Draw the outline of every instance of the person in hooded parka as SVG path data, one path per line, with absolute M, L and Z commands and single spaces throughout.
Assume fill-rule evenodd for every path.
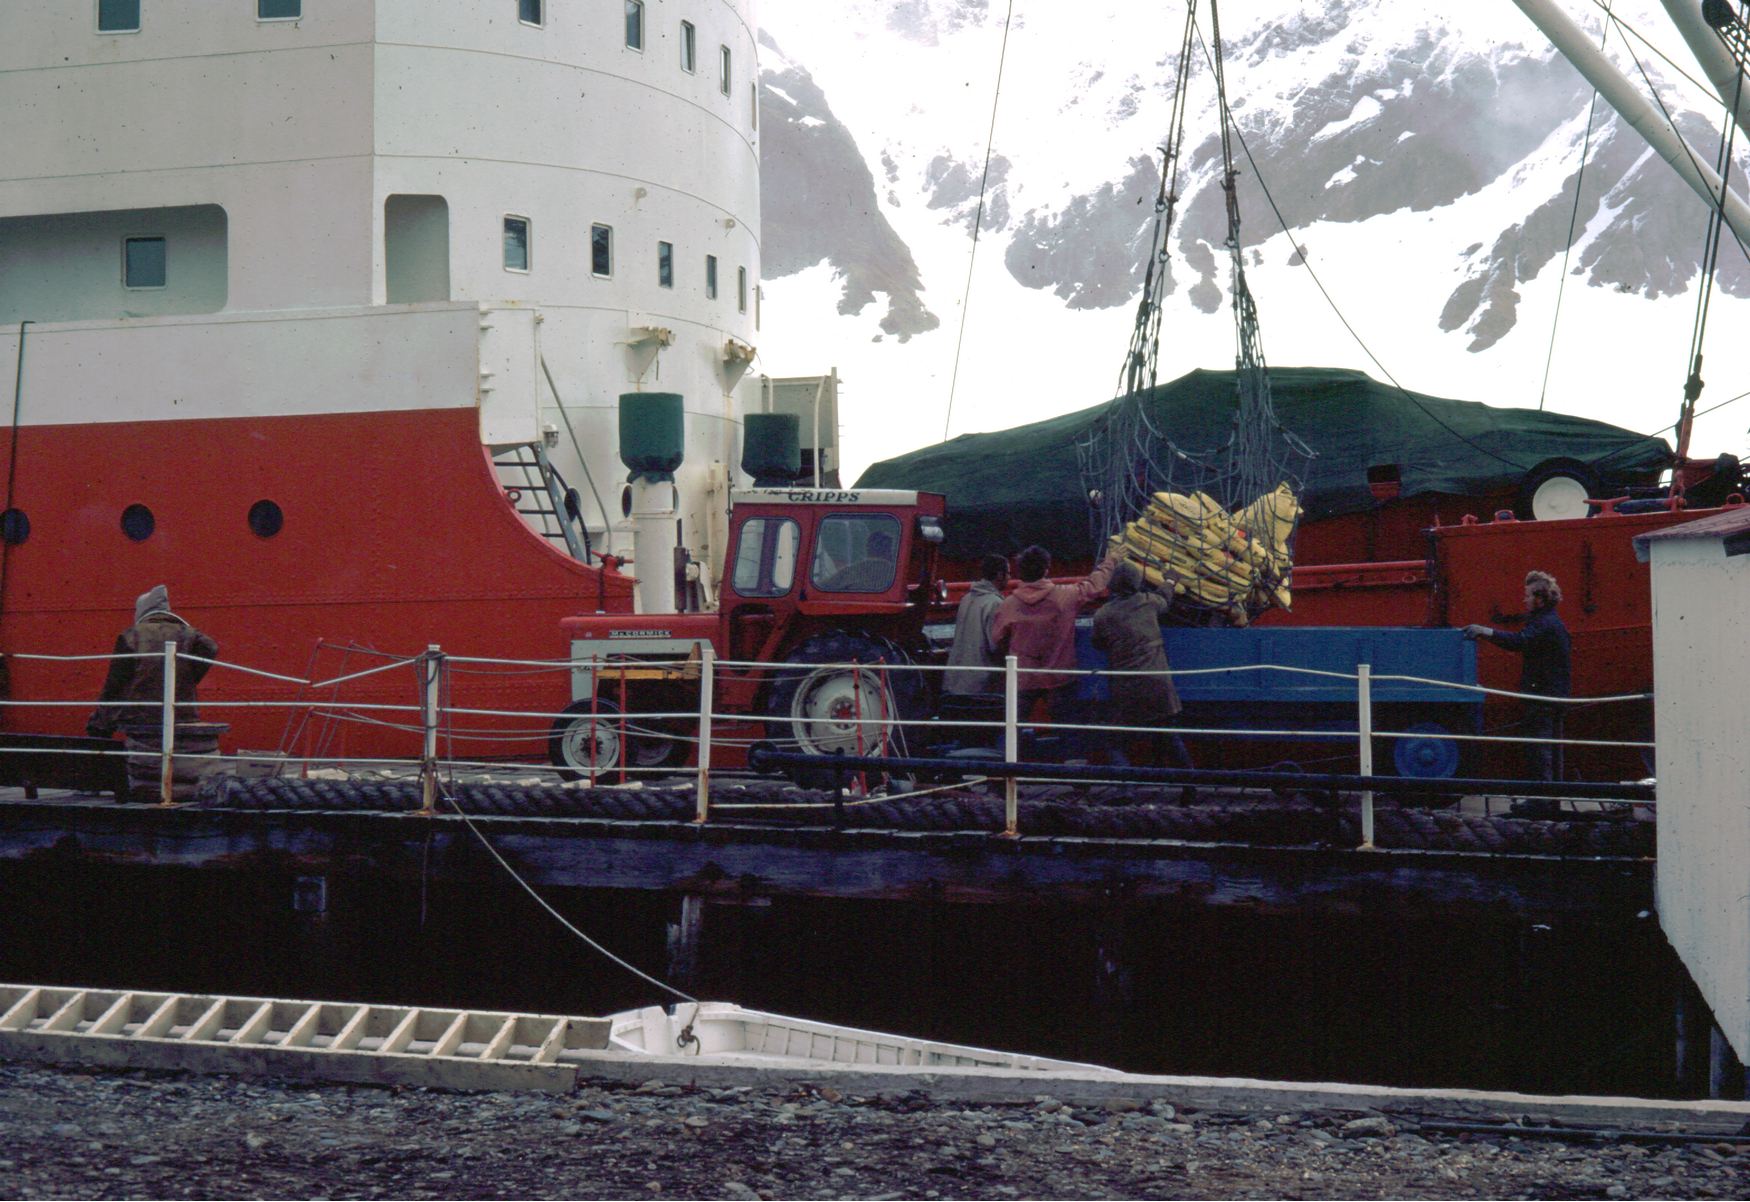
M 1116 565 L 1107 586 L 1111 597 L 1093 617 L 1092 645 L 1107 655 L 1109 670 L 1152 674 L 1110 676 L 1111 713 L 1116 725 L 1153 728 L 1142 741 L 1148 744 L 1148 759 L 1155 765 L 1190 769 L 1194 766 L 1181 736 L 1173 728 L 1183 707 L 1171 678 L 1159 619 L 1171 606 L 1173 597 L 1144 588 L 1141 572 L 1135 564 L 1125 560 Z M 1187 785 L 1184 800 L 1190 800 L 1195 792 Z
M 99 697 L 99 705 L 86 726 L 88 735 L 106 737 L 132 726 L 158 728 L 162 722 L 164 675 L 162 657 L 164 645 L 175 642 L 179 656 L 196 656 L 208 661 L 217 657 L 218 643 L 171 610 L 166 585 L 157 585 L 136 600 L 134 624 L 117 637 L 110 666 Z M 179 663 L 176 674 L 177 721 L 196 722 L 199 716 L 194 704 L 196 689 L 210 664 L 192 660 Z

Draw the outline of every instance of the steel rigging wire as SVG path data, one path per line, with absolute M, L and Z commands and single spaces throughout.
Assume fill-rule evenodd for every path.
M 994 131 L 1000 99 L 1003 72 L 1006 61 L 1006 52 L 1013 12 L 1014 0 L 1009 0 L 1005 19 L 987 138 L 986 152 L 975 217 L 966 284 L 963 293 L 961 317 L 957 339 L 942 440 L 947 440 L 956 389 L 977 249 L 984 211 L 987 186 L 994 143 Z
M 1574 203 L 1571 210 L 1561 270 L 1558 279 L 1558 290 L 1551 323 L 1551 329 L 1538 407 L 1541 412 L 1545 407 L 1566 283 L 1582 196 L 1585 171 L 1590 149 L 1590 142 L 1599 96 L 1597 89 L 1593 87 L 1588 110 L 1579 163 L 1575 177 Z M 1600 52 L 1604 49 L 1609 30 L 1610 6 L 1615 0 L 1607 0 L 1605 11 L 1606 19 L 1601 23 Z
M 1438 427 L 1477 452 L 1522 472 L 1530 470 L 1530 466 L 1505 457 L 1459 432 L 1428 409 L 1417 396 L 1402 385 L 1373 352 L 1337 304 L 1312 266 L 1310 258 L 1302 254 L 1301 263 L 1333 314 L 1366 356 L 1386 378 L 1413 406 Z M 1296 245 L 1293 232 L 1271 192 L 1243 134 L 1236 122 L 1234 135 L 1273 214 L 1292 244 Z M 1198 41 L 1206 60 L 1214 64 L 1209 48 L 1198 29 Z
M 1162 303 L 1168 278 L 1168 248 L 1180 197 L 1179 190 L 1195 9 L 1193 4 L 1187 4 L 1185 29 L 1176 69 L 1168 139 L 1161 149 L 1162 157 L 1160 184 L 1155 203 L 1155 223 L 1151 238 L 1152 252 L 1147 263 L 1141 300 L 1138 305 L 1129 352 L 1126 357 L 1116 395 L 1123 396 L 1156 386 L 1157 379 Z
M 1684 489 L 1683 460 L 1687 457 L 1695 404 L 1704 386 L 1701 374 L 1706 327 L 1714 286 L 1725 202 L 1727 198 L 1737 123 L 1736 119 L 1743 97 L 1746 64 L 1740 54 L 1733 53 L 1738 66 L 1733 100 L 1724 117 L 1725 124 L 1716 158 L 1716 170 L 1720 178 L 1719 195 L 1710 212 L 1703 251 L 1697 309 L 1690 350 L 1690 373 L 1684 384 L 1683 399 L 1676 431 L 1675 466 L 1671 487 L 1673 497 Z
M 1498 454 L 1460 433 L 1427 409 L 1414 394 L 1401 385 L 1367 344 L 1337 304 L 1307 257 L 1302 255 L 1302 264 L 1328 306 L 1361 350 L 1395 388 L 1432 422 L 1474 450 L 1518 470 L 1527 470 L 1527 466 Z M 1640 41 L 1667 63 L 1672 60 L 1610 9 L 1612 0 L 1592 0 L 1605 12 L 1610 24 L 1623 34 L 1624 46 L 1640 73 L 1650 94 L 1672 129 L 1677 128 L 1674 118 L 1651 79 L 1644 65 L 1628 44 L 1631 39 Z M 1236 125 L 1235 136 L 1271 209 L 1283 231 L 1293 244 L 1294 235 L 1264 177 L 1241 130 Z M 1604 458 L 1610 458 L 1657 436 L 1665 430 L 1677 428 L 1675 424 L 1639 438 Z M 1750 251 L 1729 227 L 1740 250 L 1750 263 Z M 1206 61 L 1211 61 L 1210 51 L 1199 30 L 1199 39 Z M 1728 401 L 1701 412 L 1709 413 L 1732 402 Z M 1718 202 L 1711 207 L 1718 213 L 1724 202 Z M 1680 74 L 1694 83 L 1693 77 L 1676 68 Z M 1714 92 L 1698 84 L 1712 99 Z

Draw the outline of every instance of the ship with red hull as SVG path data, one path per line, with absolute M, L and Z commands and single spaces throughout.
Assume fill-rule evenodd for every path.
M 748 374 L 760 316 L 758 55 L 751 0 L 629 6 L 524 0 L 108 1 L 9 7 L 0 20 L 0 104 L 14 116 L 0 173 L 0 373 L 12 387 L 0 551 L 0 647 L 7 669 L 6 730 L 79 734 L 104 675 L 102 662 L 30 658 L 105 654 L 145 589 L 166 584 L 175 611 L 217 639 L 223 662 L 201 685 L 206 718 L 230 724 L 224 748 L 367 757 L 416 754 L 416 674 L 398 669 L 315 694 L 303 684 L 440 649 L 450 656 L 561 659 L 560 620 L 581 613 L 669 607 L 678 556 L 708 582 L 721 560 L 744 411 L 770 390 Z M 454 755 L 539 758 L 550 714 L 569 701 L 568 672 L 455 667 L 447 703 L 480 711 Z M 681 398 L 685 450 L 656 503 L 627 485 L 619 454 L 619 397 L 653 389 Z M 313 719 L 286 704 L 322 702 Z
M 1572 635 L 1576 697 L 1650 694 L 1653 685 L 1650 588 L 1647 567 L 1635 560 L 1634 536 L 1707 513 L 1711 505 L 1742 503 L 1742 471 L 1733 457 L 1683 464 L 1688 496 L 1672 502 L 1660 478 L 1676 464 L 1668 443 L 1587 419 L 1409 394 L 1352 371 L 1280 367 L 1270 372 L 1276 412 L 1317 451 L 1299 497 L 1305 508 L 1295 535 L 1290 608 L 1267 608 L 1252 620 L 1265 627 L 1453 627 L 1476 623 L 1510 629 L 1522 619 L 1524 574 L 1533 569 L 1554 573 L 1566 594 L 1560 612 Z M 1072 575 L 1091 568 L 1090 517 L 1099 518 L 1076 448 L 1123 400 L 1010 430 L 967 435 L 871 466 L 858 486 L 928 488 L 946 494 L 949 514 L 944 569 L 951 579 L 970 580 L 983 552 L 1012 553 L 1035 542 L 1053 553 L 1055 574 Z M 1156 426 L 1188 447 L 1210 444 L 1233 422 L 1235 373 L 1198 370 L 1143 397 Z M 1569 725 L 1571 738 L 1640 742 L 1650 738 L 1651 706 L 1643 701 L 1580 708 Z M 1575 761 L 1600 778 L 1640 777 L 1649 771 L 1638 752 L 1591 750 Z M 1487 644 L 1478 649 L 1478 683 L 1511 692 L 1519 682 L 1519 658 Z M 1510 747 L 1469 758 L 1487 775 L 1518 776 L 1518 757 Z M 1485 708 L 1484 727 L 1509 734 L 1518 707 L 1511 699 L 1493 698 Z M 1203 748 L 1207 760 L 1258 757 L 1227 744 Z M 1177 621 L 1206 621 L 1209 615 L 1186 611 Z M 1296 753 L 1276 746 L 1257 753 L 1275 757 Z

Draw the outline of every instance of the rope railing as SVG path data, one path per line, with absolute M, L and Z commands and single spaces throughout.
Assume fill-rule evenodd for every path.
M 1647 701 L 1649 693 L 1559 699 L 1409 674 L 1375 674 L 1363 663 L 1353 673 L 1285 664 L 1247 664 L 1160 670 L 1034 669 L 1061 679 L 1186 678 L 1247 673 L 1273 673 L 1355 683 L 1356 726 L 1290 728 L 1036 720 L 1019 712 L 1021 671 L 1013 657 L 988 672 L 1001 677 L 1004 691 L 979 695 L 1003 708 L 1002 718 L 967 715 L 910 717 L 903 715 L 890 679 L 899 673 L 945 673 L 947 665 L 873 662 L 791 664 L 718 659 L 708 644 L 681 658 L 644 658 L 620 652 L 546 660 L 447 655 L 439 648 L 324 679 L 310 679 L 165 649 L 160 748 L 161 803 L 172 804 L 174 761 L 214 764 L 260 762 L 264 756 L 177 749 L 177 664 L 183 660 L 317 692 L 412 668 L 421 683 L 419 703 L 340 701 L 334 698 L 226 699 L 201 701 L 210 711 L 293 709 L 327 721 L 352 722 L 422 738 L 418 762 L 393 757 L 293 756 L 288 752 L 267 753 L 284 763 L 415 767 L 426 782 L 427 813 L 437 774 L 462 769 L 506 769 L 590 780 L 672 777 L 680 770 L 697 774 L 697 822 L 709 819 L 713 750 L 745 749 L 760 741 L 815 757 L 830 767 L 829 749 L 877 760 L 897 746 L 904 759 L 907 730 L 926 729 L 1002 733 L 990 755 L 1018 764 L 1022 731 L 1112 740 L 1163 733 L 1203 737 L 1355 742 L 1362 783 L 1373 782 L 1372 751 L 1377 739 L 1644 751 L 1655 745 L 1646 741 L 1373 728 L 1375 685 L 1383 683 L 1571 707 Z M 449 672 L 492 676 L 486 667 L 590 674 L 595 696 L 607 701 L 617 680 L 624 700 L 631 674 L 661 670 L 664 683 L 698 684 L 700 706 L 645 711 L 625 708 L 545 710 L 456 705 L 446 700 Z M 850 711 L 829 714 L 717 712 L 714 694 L 718 676 L 779 678 L 851 673 Z M 553 739 L 566 719 L 580 728 L 589 745 L 588 763 L 545 764 L 439 756 L 439 740 L 487 744 L 536 743 Z M 631 744 L 688 748 L 695 764 L 679 770 L 665 751 L 659 763 L 631 763 Z M 0 752 L 141 758 L 140 749 L 0 747 Z M 5 700 L 0 708 L 138 707 L 142 701 Z M 14 659 L 73 663 L 157 657 L 152 653 L 124 653 L 119 656 L 18 653 Z M 1005 776 L 1005 835 L 1018 835 L 1016 781 L 1042 779 L 1011 773 Z M 531 719 L 554 724 L 542 730 L 456 724 L 458 718 Z M 1372 846 L 1372 789 L 1361 789 L 1363 848 Z M 595 763 L 598 729 L 617 732 L 608 763 Z M 834 803 L 733 803 L 745 810 L 844 804 Z M 1054 773 L 1050 780 L 1096 783 L 1103 779 L 1097 766 L 1084 777 Z M 952 784 L 895 795 L 918 796 L 957 786 Z M 748 726 L 757 727 L 764 740 L 738 736 Z M 409 723 L 387 720 L 398 713 L 419 716 Z M 1401 707 L 1411 702 L 1389 697 L 1385 704 Z

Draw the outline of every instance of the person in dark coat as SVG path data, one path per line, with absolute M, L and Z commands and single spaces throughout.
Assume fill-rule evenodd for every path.
M 1194 767 L 1181 736 L 1173 728 L 1183 708 L 1170 675 L 1159 620 L 1172 603 L 1171 596 L 1142 588 L 1141 570 L 1127 561 L 1116 564 L 1107 585 L 1111 598 L 1093 617 L 1092 645 L 1107 655 L 1108 668 L 1115 671 L 1162 673 L 1148 676 L 1112 676 L 1109 680 L 1112 725 L 1155 727 L 1157 732 L 1147 738 L 1149 763 L 1184 768 Z M 1187 785 L 1183 799 L 1190 800 L 1195 790 Z
M 101 690 L 98 707 L 87 724 L 87 734 L 104 738 L 130 726 L 161 727 L 164 678 L 162 655 L 165 644 L 175 642 L 179 656 L 191 655 L 210 660 L 217 657 L 218 643 L 170 610 L 166 586 L 160 584 L 137 598 L 134 624 L 117 637 L 108 673 Z M 194 704 L 196 688 L 208 670 L 209 663 L 179 661 L 176 674 L 177 721 L 196 722 L 199 716 Z M 144 652 L 145 658 L 131 658 Z
M 1555 611 L 1563 595 L 1553 575 L 1535 570 L 1526 575 L 1524 602 L 1529 617 L 1519 632 L 1500 631 L 1477 623 L 1464 627 L 1466 637 L 1481 638 L 1524 657 L 1519 692 L 1540 697 L 1565 698 L 1571 695 L 1571 646 L 1569 632 Z M 1563 747 L 1564 705 L 1530 699 L 1523 702 L 1521 728 L 1524 737 L 1538 741 L 1526 744 L 1526 774 L 1531 780 L 1552 781 L 1564 779 Z M 1553 799 L 1515 808 L 1515 812 L 1550 817 L 1560 808 Z

